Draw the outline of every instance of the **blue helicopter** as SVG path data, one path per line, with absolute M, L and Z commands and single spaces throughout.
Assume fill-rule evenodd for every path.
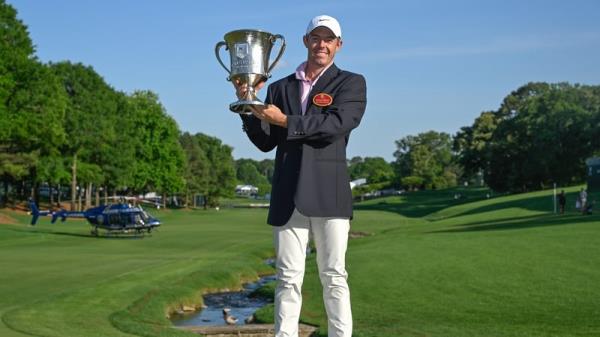
M 149 233 L 154 229 L 160 226 L 161 222 L 157 219 L 151 216 L 139 206 L 135 206 L 125 203 L 119 203 L 94 207 L 81 212 L 75 211 L 67 211 L 63 209 L 56 211 L 40 211 L 34 201 L 30 201 L 31 214 L 32 216 L 31 225 L 35 225 L 40 216 L 52 216 L 51 223 L 55 223 L 59 217 L 63 223 L 68 217 L 75 218 L 85 218 L 92 227 L 91 234 L 95 236 L 99 235 L 99 229 L 105 229 L 109 234 L 128 233 L 134 233 L 138 234 Z

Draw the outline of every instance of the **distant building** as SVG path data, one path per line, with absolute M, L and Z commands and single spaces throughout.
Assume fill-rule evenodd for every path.
M 235 189 L 235 193 L 238 195 L 246 196 L 250 196 L 257 195 L 258 193 L 258 187 L 257 187 L 250 185 L 237 185 Z
M 591 192 L 600 192 L 600 157 L 593 157 L 595 158 L 590 158 L 586 160 L 588 171 L 587 179 L 588 191 Z
M 355 187 L 360 186 L 366 184 L 366 178 L 361 178 L 350 182 L 350 186 L 352 190 Z

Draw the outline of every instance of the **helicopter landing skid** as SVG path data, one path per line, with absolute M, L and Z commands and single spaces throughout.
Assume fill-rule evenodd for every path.
M 103 228 L 105 231 L 105 235 L 108 236 L 131 235 L 132 236 L 144 236 L 147 234 L 151 234 L 154 228 L 148 228 L 144 227 L 142 228 Z M 98 227 L 94 227 L 91 231 L 91 235 L 96 237 L 100 236 L 100 232 Z

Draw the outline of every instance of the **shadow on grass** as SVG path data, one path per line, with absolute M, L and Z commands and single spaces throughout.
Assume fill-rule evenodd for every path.
M 354 204 L 354 210 L 371 210 L 391 212 L 399 214 L 407 217 L 416 218 L 423 217 L 449 207 L 486 199 L 488 193 L 490 193 L 489 189 L 483 188 L 452 188 L 441 190 L 428 190 L 416 192 L 410 192 L 401 196 L 380 198 Z
M 427 232 L 428 234 L 445 233 L 455 233 L 474 232 L 496 230 L 514 230 L 538 227 L 554 226 L 571 225 L 575 224 L 600 221 L 600 216 L 596 215 L 566 214 L 567 215 L 545 214 L 537 215 L 499 219 L 484 221 L 479 221 L 462 225 L 456 225 L 461 227 Z
M 141 235 L 135 234 L 110 234 L 102 233 L 97 236 L 94 236 L 90 234 L 79 233 L 59 231 L 55 231 L 43 229 L 32 227 L 28 227 L 27 229 L 17 228 L 10 228 L 6 230 L 15 232 L 32 234 L 37 233 L 53 235 L 88 238 L 93 239 L 140 239 L 146 236 L 152 237 L 152 234 L 145 234 Z
M 534 197 L 526 197 L 520 198 L 515 194 L 515 199 L 502 202 L 495 202 L 491 204 L 473 208 L 461 213 L 456 214 L 451 216 L 451 218 L 495 211 L 510 208 L 518 208 L 532 211 L 551 212 L 554 210 L 553 197 L 552 195 L 545 195 Z M 575 192 L 566 194 L 566 212 L 576 212 L 574 205 L 578 193 Z
M 354 210 L 371 210 L 384 211 L 396 213 L 404 216 L 413 218 L 424 217 L 447 208 L 464 204 L 481 201 L 489 200 L 491 202 L 477 207 L 471 208 L 463 212 L 451 215 L 447 218 L 452 218 L 463 216 L 495 211 L 510 208 L 516 208 L 533 211 L 546 212 L 552 212 L 554 207 L 553 204 L 553 196 L 549 194 L 534 197 L 528 196 L 519 197 L 518 193 L 508 200 L 504 201 L 496 201 L 495 198 L 487 199 L 487 193 L 490 193 L 488 189 L 478 188 L 453 188 L 449 189 L 436 191 L 422 191 L 410 193 L 402 196 L 383 198 L 366 202 L 360 203 L 354 205 Z M 578 192 L 566 193 L 566 208 L 567 212 L 576 212 L 574 205 Z M 461 198 L 455 199 L 457 194 L 461 194 Z

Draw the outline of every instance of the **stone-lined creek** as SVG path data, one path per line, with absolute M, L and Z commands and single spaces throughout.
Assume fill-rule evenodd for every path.
M 276 275 L 269 275 L 261 278 L 255 282 L 244 284 L 242 291 L 214 293 L 203 295 L 204 307 L 198 312 L 172 314 L 171 320 L 175 326 L 179 327 L 194 326 L 212 326 L 227 325 L 223 317 L 223 308 L 230 308 L 230 315 L 238 319 L 235 325 L 244 325 L 247 318 L 252 316 L 254 312 L 267 304 L 272 303 L 272 299 L 259 296 L 252 295 L 254 291 L 275 280 Z

